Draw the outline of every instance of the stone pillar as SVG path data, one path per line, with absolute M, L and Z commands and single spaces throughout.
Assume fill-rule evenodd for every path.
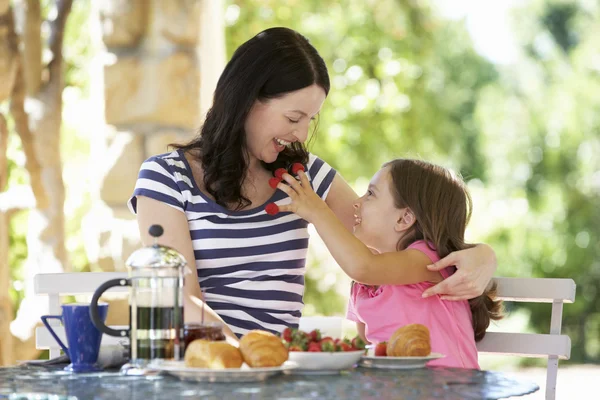
M 212 24 L 213 33 L 201 28 L 202 21 L 206 21 L 208 10 L 222 19 L 223 0 L 107 0 L 96 3 L 104 47 L 103 69 L 96 72 L 103 75 L 104 89 L 102 94 L 105 122 L 108 129 L 99 130 L 92 146 L 94 164 L 102 166 L 96 178 L 100 182 L 97 195 L 101 199 L 84 221 L 88 258 L 104 271 L 123 270 L 125 260 L 140 244 L 136 218 L 127 210 L 126 202 L 133 191 L 140 165 L 149 156 L 167 152 L 169 143 L 187 141 L 197 133 L 206 104 L 201 105 L 201 90 L 203 86 L 214 88 L 219 75 L 213 73 L 210 82 L 203 81 L 201 61 L 211 60 L 214 69 L 222 69 L 224 62 L 224 36 L 223 23 Z M 216 52 L 214 47 L 202 46 L 201 37 L 208 34 L 222 49 Z M 212 52 L 201 57 L 204 48 Z

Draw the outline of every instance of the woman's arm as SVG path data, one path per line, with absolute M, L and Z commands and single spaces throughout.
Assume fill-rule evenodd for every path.
M 445 300 L 465 300 L 478 297 L 486 290 L 497 267 L 496 255 L 491 247 L 485 244 L 479 244 L 473 248 L 451 253 L 446 257 L 427 267 L 432 271 L 438 271 L 449 266 L 456 266 L 457 270 L 452 276 L 425 291 L 422 297 L 427 297 L 438 294 L 442 295 L 441 298 Z
M 164 234 L 158 240 L 160 244 L 171 247 L 183 255 L 187 262 L 188 267 L 184 279 L 184 306 L 185 310 L 184 317 L 186 322 L 200 322 L 202 317 L 202 308 L 203 298 L 198 280 L 194 253 L 187 220 L 184 213 L 162 202 L 143 196 L 137 196 L 137 220 L 143 245 L 150 245 L 154 243 L 154 238 L 149 235 L 148 230 L 151 225 L 160 224 L 164 230 Z M 223 323 L 223 331 L 230 343 L 238 343 L 237 337 L 224 321 L 206 304 L 203 312 L 205 321 Z

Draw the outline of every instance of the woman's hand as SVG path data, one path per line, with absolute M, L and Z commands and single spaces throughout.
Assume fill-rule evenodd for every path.
M 291 212 L 295 213 L 307 221 L 313 223 L 319 213 L 325 211 L 329 211 L 327 204 L 317 195 L 311 186 L 309 181 L 304 171 L 300 170 L 298 173 L 299 181 L 289 174 L 285 173 L 282 177 L 289 185 L 280 182 L 277 187 L 288 195 L 292 201 L 290 204 L 279 206 L 279 212 Z
M 428 267 L 430 271 L 439 271 L 450 266 L 456 266 L 457 270 L 453 275 L 427 290 L 423 293 L 423 297 L 428 297 L 434 295 L 439 294 L 443 300 L 466 300 L 480 296 L 485 290 L 489 283 L 497 267 L 497 263 L 494 251 L 490 246 L 483 244 L 479 244 L 473 248 L 460 251 L 454 252 Z

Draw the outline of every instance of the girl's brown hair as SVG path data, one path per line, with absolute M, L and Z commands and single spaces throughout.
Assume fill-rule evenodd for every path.
M 396 159 L 383 165 L 389 167 L 391 176 L 391 191 L 397 208 L 408 207 L 416 217 L 416 222 L 398 244 L 396 249 L 403 250 L 414 241 L 424 240 L 428 245 L 432 244 L 439 257 L 443 258 L 452 252 L 470 248 L 475 246 L 464 242 L 464 235 L 472 210 L 472 201 L 465 184 L 460 178 L 445 168 L 421 160 L 407 159 Z M 479 296 L 469 300 L 476 342 L 483 339 L 491 319 L 498 320 L 502 318 L 502 301 L 496 301 L 496 284 Z

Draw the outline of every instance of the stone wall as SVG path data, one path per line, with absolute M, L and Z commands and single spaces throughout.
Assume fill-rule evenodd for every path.
M 123 270 L 125 260 L 140 244 L 135 216 L 130 213 L 126 204 L 133 190 L 140 165 L 148 157 L 169 151 L 168 144 L 187 141 L 197 133 L 206 104 L 200 105 L 202 89 L 210 89 L 211 95 L 217 78 L 208 78 L 201 73 L 208 59 L 212 61 L 211 69 L 221 70 L 224 63 L 224 38 L 223 23 L 216 24 L 212 33 L 200 28 L 206 19 L 222 18 L 223 0 L 105 0 L 97 4 L 103 43 L 106 50 L 102 70 L 104 81 L 103 101 L 105 121 L 108 127 L 100 132 L 101 138 L 92 146 L 95 160 L 106 166 L 98 178 L 102 182 L 97 191 L 101 201 L 85 221 L 83 229 L 88 237 L 88 258 L 104 271 Z M 202 36 L 208 34 L 212 44 L 220 43 L 222 48 L 217 55 L 211 54 L 202 59 Z

